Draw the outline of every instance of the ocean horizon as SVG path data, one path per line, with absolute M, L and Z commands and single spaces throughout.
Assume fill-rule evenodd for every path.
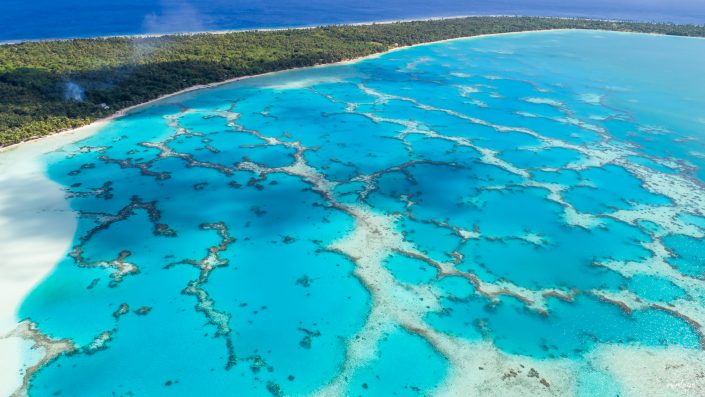
M 511 15 L 590 18 L 705 25 L 705 4 L 696 0 L 678 0 L 666 3 L 656 0 L 628 0 L 615 4 L 607 0 L 561 2 L 554 0 L 442 0 L 431 2 L 416 0 L 398 0 L 379 2 L 368 0 L 353 1 L 315 0 L 277 0 L 266 2 L 250 0 L 179 1 L 175 0 L 126 0 L 117 4 L 109 0 L 98 0 L 86 3 L 78 0 L 64 0 L 56 2 L 41 0 L 31 2 L 8 0 L 2 6 L 0 16 L 0 42 L 31 40 L 77 38 L 102 36 L 277 28 L 316 26 L 320 25 L 354 23 L 476 15 Z

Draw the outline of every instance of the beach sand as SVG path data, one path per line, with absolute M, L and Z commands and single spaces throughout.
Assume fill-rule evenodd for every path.
M 5 336 L 18 326 L 17 312 L 23 300 L 52 270 L 69 249 L 77 224 L 76 215 L 69 206 L 61 186 L 47 178 L 41 155 L 88 136 L 102 127 L 106 122 L 100 122 L 68 132 L 21 144 L 0 151 L 0 245 L 2 249 L 0 263 L 0 336 Z M 11 395 L 21 383 L 21 372 L 41 358 L 43 352 L 28 350 L 32 343 L 16 337 L 0 338 L 0 395 Z

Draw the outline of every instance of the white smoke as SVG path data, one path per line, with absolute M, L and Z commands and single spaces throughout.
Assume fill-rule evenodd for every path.
M 81 86 L 76 83 L 72 81 L 67 81 L 64 85 L 64 99 L 68 101 L 80 102 L 84 101 L 85 91 Z

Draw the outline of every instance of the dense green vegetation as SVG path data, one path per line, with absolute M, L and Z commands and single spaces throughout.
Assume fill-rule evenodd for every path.
M 222 34 L 173 35 L 157 37 L 128 38 L 124 37 L 32 42 L 0 46 L 0 147 L 47 134 L 83 125 L 127 107 L 194 85 L 216 82 L 240 76 L 333 62 L 383 51 L 395 47 L 473 35 L 543 29 L 576 28 L 642 32 L 705 37 L 705 26 L 615 22 L 573 19 L 560 19 L 525 17 L 472 17 L 455 19 L 348 26 L 337 26 L 292 30 L 239 32 Z M 79 100 L 67 97 L 72 87 Z

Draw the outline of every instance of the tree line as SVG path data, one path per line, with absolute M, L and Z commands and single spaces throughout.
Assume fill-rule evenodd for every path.
M 380 52 L 396 47 L 454 38 L 484 34 L 554 29 L 593 29 L 705 37 L 705 26 L 528 17 L 471 17 L 467 18 L 361 25 L 331 26 L 317 28 L 208 34 L 169 35 L 156 37 L 121 37 L 30 42 L 0 46 L 0 147 L 87 124 L 99 118 L 109 116 L 117 111 L 194 85 L 211 83 L 242 76 L 335 62 Z

